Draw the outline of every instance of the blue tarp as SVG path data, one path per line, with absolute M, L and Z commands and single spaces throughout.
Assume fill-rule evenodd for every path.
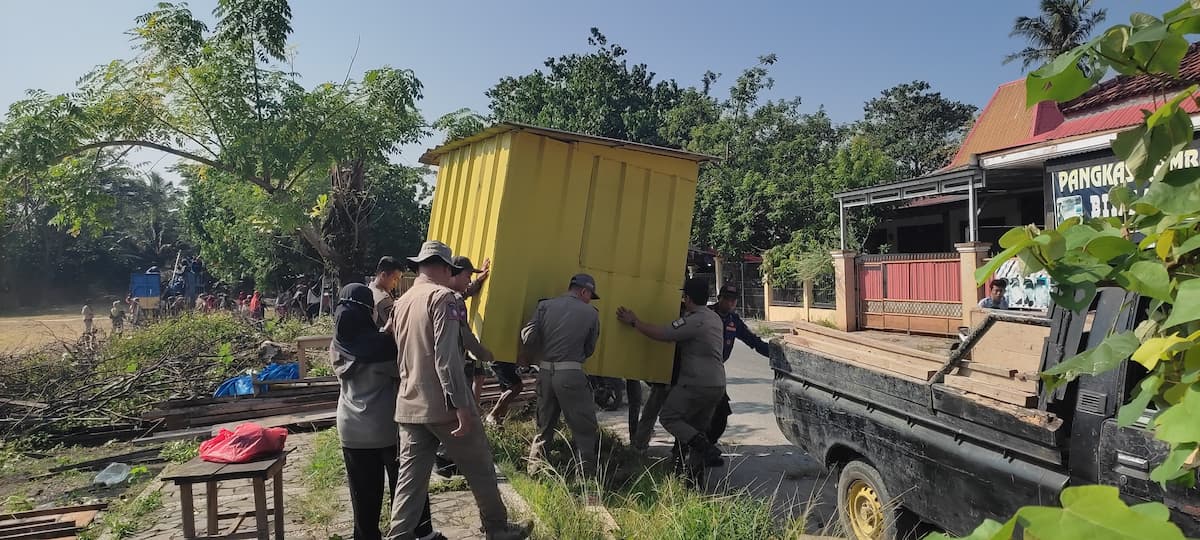
M 160 297 L 160 278 L 158 274 L 132 274 L 130 278 L 130 292 L 133 297 L 142 298 L 152 297 L 156 298 Z
M 254 381 L 251 375 L 242 375 L 225 380 L 214 392 L 213 397 L 237 396 L 254 394 Z M 299 379 L 299 367 L 297 363 L 280 364 L 272 363 L 264 368 L 257 378 L 261 381 Z M 265 386 L 263 391 L 268 390 Z

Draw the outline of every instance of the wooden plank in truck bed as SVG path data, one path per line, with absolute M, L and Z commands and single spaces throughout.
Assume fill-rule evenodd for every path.
M 1037 392 L 1025 392 L 998 385 L 993 385 L 980 378 L 972 378 L 962 375 L 953 375 L 947 374 L 943 383 L 947 386 L 993 399 L 1023 407 L 1035 407 L 1037 403 Z
M 1063 424 L 1062 420 L 1050 413 L 1034 409 L 1030 410 L 974 395 L 940 384 L 932 385 L 933 407 L 939 414 L 957 417 L 978 425 L 987 426 L 1042 445 L 1053 446 L 1058 444 L 1058 432 Z
M 928 383 L 892 372 L 842 360 L 829 358 L 821 354 L 794 346 L 778 338 L 772 342 L 772 367 L 780 372 L 790 374 L 797 379 L 827 388 L 834 392 L 851 394 L 899 409 L 906 409 L 915 403 L 927 411 L 930 401 Z M 773 351 L 777 346 L 781 353 L 779 359 Z
M 807 323 L 796 323 L 793 335 L 784 336 L 784 340 L 795 346 L 851 363 L 896 373 L 927 382 L 944 365 L 948 358 L 938 355 L 872 339 L 851 333 L 834 330 Z
M 789 335 L 782 338 L 791 345 L 809 350 L 815 353 L 824 355 L 869 368 L 875 368 L 908 376 L 923 381 L 928 380 L 931 375 L 937 371 L 937 367 L 931 367 L 927 365 L 921 365 L 899 358 L 888 356 L 861 346 L 834 341 L 823 337 L 807 335 Z

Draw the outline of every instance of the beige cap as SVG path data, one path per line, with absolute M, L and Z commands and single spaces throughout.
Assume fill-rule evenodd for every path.
M 450 266 L 455 269 L 461 269 L 461 267 L 453 263 L 451 249 L 443 243 L 435 240 L 423 242 L 419 253 L 414 257 L 409 257 L 408 260 L 414 263 L 419 264 L 431 258 L 437 257 Z

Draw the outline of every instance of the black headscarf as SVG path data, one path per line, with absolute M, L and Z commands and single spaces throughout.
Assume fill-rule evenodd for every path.
M 355 283 L 344 286 L 339 293 L 339 300 L 334 314 L 335 320 L 335 332 L 332 346 L 334 350 L 356 361 L 367 363 L 387 361 L 396 361 L 396 347 L 392 336 L 380 332 L 374 318 L 374 298 L 370 289 L 362 284 Z

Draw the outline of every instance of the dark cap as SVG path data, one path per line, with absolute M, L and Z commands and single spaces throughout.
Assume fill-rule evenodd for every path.
M 581 287 L 590 291 L 593 299 L 600 299 L 600 298 L 596 291 L 596 286 L 594 278 L 588 274 L 580 273 L 582 274 L 577 274 L 571 278 L 570 286 L 575 287 Z
M 451 265 L 461 268 L 461 271 L 465 271 L 471 273 L 480 273 L 483 271 L 474 267 L 473 263 L 467 256 L 457 255 L 451 258 Z
M 735 285 L 727 284 L 722 286 L 719 290 L 719 297 L 726 298 L 736 298 L 740 295 L 738 289 Z
M 709 295 L 709 285 L 707 280 L 703 278 L 691 278 L 686 280 L 682 289 L 685 295 L 695 303 L 702 305 L 706 303 Z

